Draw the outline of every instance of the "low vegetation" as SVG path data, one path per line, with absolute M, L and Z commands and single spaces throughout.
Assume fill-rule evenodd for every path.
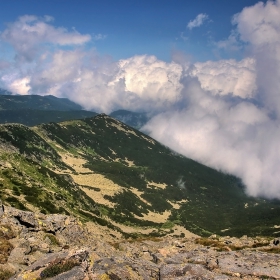
M 93 221 L 105 226 L 114 227 L 110 221 L 131 226 L 149 227 L 154 229 L 154 235 L 162 235 L 168 229 L 172 230 L 173 224 L 180 224 L 189 230 L 202 236 L 208 236 L 213 233 L 221 235 L 241 236 L 245 234 L 249 236 L 272 236 L 277 233 L 273 225 L 280 225 L 280 201 L 248 197 L 245 193 L 243 184 L 238 178 L 219 172 L 173 152 L 148 136 L 105 115 L 99 115 L 93 118 L 87 118 L 83 120 L 44 124 L 30 129 L 22 125 L 0 125 L 0 198 L 6 204 L 25 210 L 33 206 L 43 213 L 63 213 L 78 216 L 84 221 Z M 119 190 L 113 194 L 103 194 L 101 186 L 75 183 L 71 176 L 86 175 L 62 160 L 61 153 L 85 161 L 83 168 L 87 168 L 89 174 L 100 174 L 113 183 L 119 186 Z M 144 218 L 149 213 L 160 214 L 171 213 L 162 223 Z M 109 203 L 101 204 L 86 193 L 87 189 L 100 195 Z
M 198 244 L 209 247 L 212 247 L 218 251 L 235 251 L 242 250 L 248 248 L 252 249 L 255 248 L 259 248 L 267 246 L 270 244 L 268 241 L 260 242 L 254 242 L 253 244 L 249 245 L 235 245 L 230 242 L 226 242 L 218 240 L 219 239 L 205 238 L 197 238 L 195 241 L 196 244 Z M 265 249 L 260 249 L 260 250 L 268 252 L 269 250 L 273 251 L 273 249 L 278 249 L 279 252 L 279 248 L 277 248 L 271 247 L 273 248 Z
M 49 266 L 42 271 L 39 278 L 37 278 L 37 280 L 46 279 L 52 277 L 53 277 L 62 273 L 70 270 L 74 267 L 79 265 L 79 263 L 77 260 L 73 259 L 66 259 L 68 260 L 58 261 L 54 261 L 53 263 L 49 264 Z
M 3 225 L 0 224 L 0 264 L 5 264 L 13 248 L 13 245 L 8 241 L 12 238 L 16 236 L 9 226 Z M 3 276 L 5 274 L 3 270 L 0 274 L 0 276 L 2 272 Z
M 0 267 L 0 280 L 7 280 L 11 278 L 9 277 L 12 277 L 14 273 L 9 270 L 5 269 L 1 269 Z

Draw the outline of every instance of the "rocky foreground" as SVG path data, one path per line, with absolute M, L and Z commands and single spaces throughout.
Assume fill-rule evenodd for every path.
M 65 215 L 50 215 L 36 214 L 32 212 L 22 211 L 0 204 L 0 279 L 54 279 L 58 280 L 75 279 L 171 279 L 257 279 L 280 279 L 280 250 L 279 239 L 273 239 L 257 237 L 251 238 L 245 236 L 241 238 L 223 237 L 212 236 L 208 238 L 195 237 L 176 239 L 171 237 L 136 240 L 115 240 L 115 242 L 108 242 L 95 236 L 76 219 Z

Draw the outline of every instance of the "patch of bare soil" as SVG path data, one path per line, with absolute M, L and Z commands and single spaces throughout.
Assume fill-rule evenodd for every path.
M 143 217 L 139 217 L 137 216 L 138 219 L 150 221 L 157 223 L 165 223 L 168 219 L 171 213 L 170 211 L 164 211 L 162 214 L 149 211 L 149 213 L 147 214 L 143 214 Z
M 72 175 L 73 180 L 78 184 L 96 188 L 100 189 L 100 191 L 83 187 L 80 188 L 90 197 L 95 201 L 98 203 L 106 205 L 110 207 L 114 207 L 114 204 L 104 198 L 104 195 L 114 196 L 118 192 L 122 191 L 122 187 L 114 183 L 110 180 L 106 178 L 102 175 L 100 174 L 93 173 L 89 174 L 86 174 Z
M 75 157 L 69 153 L 60 153 L 60 155 L 62 159 L 63 162 L 67 164 L 67 165 L 72 167 L 77 173 L 85 173 L 92 172 L 90 169 L 83 167 L 84 164 L 88 162 L 84 159 L 79 157 Z
M 165 189 L 167 185 L 165 184 L 152 182 L 148 182 L 147 185 L 148 189 L 150 186 L 158 187 L 157 188 Z

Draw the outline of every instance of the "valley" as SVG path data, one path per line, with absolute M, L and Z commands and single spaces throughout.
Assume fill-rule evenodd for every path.
M 155 236 L 162 236 L 168 233 L 180 235 L 175 228 L 184 229 L 206 237 L 212 234 L 239 236 L 246 234 L 250 236 L 262 235 L 275 236 L 279 233 L 274 226 L 279 224 L 279 216 L 280 206 L 279 201 L 272 201 L 247 196 L 239 179 L 209 168 L 175 153 L 148 136 L 104 114 L 95 117 L 58 123 L 43 124 L 30 128 L 17 124 L 0 125 L 1 161 L 1 175 L 2 181 L 1 200 L 9 205 L 31 210 L 30 206 L 35 207 L 37 212 L 70 214 L 85 220 L 108 225 L 117 230 L 122 225 L 132 227 L 149 227 Z M 129 230 L 128 236 L 142 234 L 137 230 Z
M 39 115 L 51 116 L 53 111 L 41 109 L 34 115 L 38 125 L 28 126 L 18 123 L 9 123 L 0 125 L 0 260 L 0 279 L 55 279 L 193 279 L 199 277 L 210 279 L 280 279 L 279 251 L 280 201 L 249 197 L 240 179 L 205 166 L 177 153 L 136 129 L 110 116 L 103 114 L 73 120 L 75 110 L 58 111 L 73 116 L 62 121 L 43 122 Z M 137 127 L 143 120 L 143 115 L 132 115 L 128 112 L 119 112 L 115 116 Z

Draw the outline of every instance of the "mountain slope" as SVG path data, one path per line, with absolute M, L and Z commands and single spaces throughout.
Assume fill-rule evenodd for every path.
M 29 126 L 33 126 L 38 125 L 42 123 L 57 122 L 79 119 L 90 117 L 97 115 L 97 113 L 88 111 L 80 110 L 63 111 L 47 110 L 40 110 L 24 109 L 19 110 L 0 110 L 0 123 L 18 123 L 23 124 Z
M 88 117 L 92 117 L 97 114 L 94 112 L 82 110 L 81 106 L 65 98 L 59 98 L 49 95 L 50 96 L 28 95 L 24 96 L 18 95 L 0 95 L 0 123 L 18 123 L 30 126 L 39 125 L 37 124 L 52 122 L 59 122 L 69 120 L 80 119 Z
M 275 225 L 280 225 L 280 202 L 247 197 L 240 180 L 232 176 L 221 173 L 175 153 L 148 136 L 114 119 L 102 114 L 93 118 L 57 123 L 43 124 L 30 129 L 22 125 L 4 125 L 0 126 L 1 199 L 13 206 L 51 213 L 57 212 L 70 213 L 85 220 L 91 220 L 107 226 L 128 235 L 138 231 L 155 235 L 170 234 L 184 234 L 182 227 L 201 235 L 216 233 L 222 235 L 269 235 L 278 234 Z
M 0 88 L 0 95 L 12 95 L 12 93 L 10 91 Z
M 20 109 L 20 110 L 24 109 L 41 110 L 57 110 L 61 111 L 78 110 L 82 110 L 82 107 L 66 98 L 58 98 L 54 96 L 50 95 L 45 96 L 33 95 L 0 95 L 0 110 L 16 110 Z
M 116 119 L 136 129 L 140 129 L 143 125 L 147 123 L 150 118 L 148 114 L 146 113 L 138 113 L 125 110 L 119 110 L 112 112 L 110 115 L 111 117 Z

